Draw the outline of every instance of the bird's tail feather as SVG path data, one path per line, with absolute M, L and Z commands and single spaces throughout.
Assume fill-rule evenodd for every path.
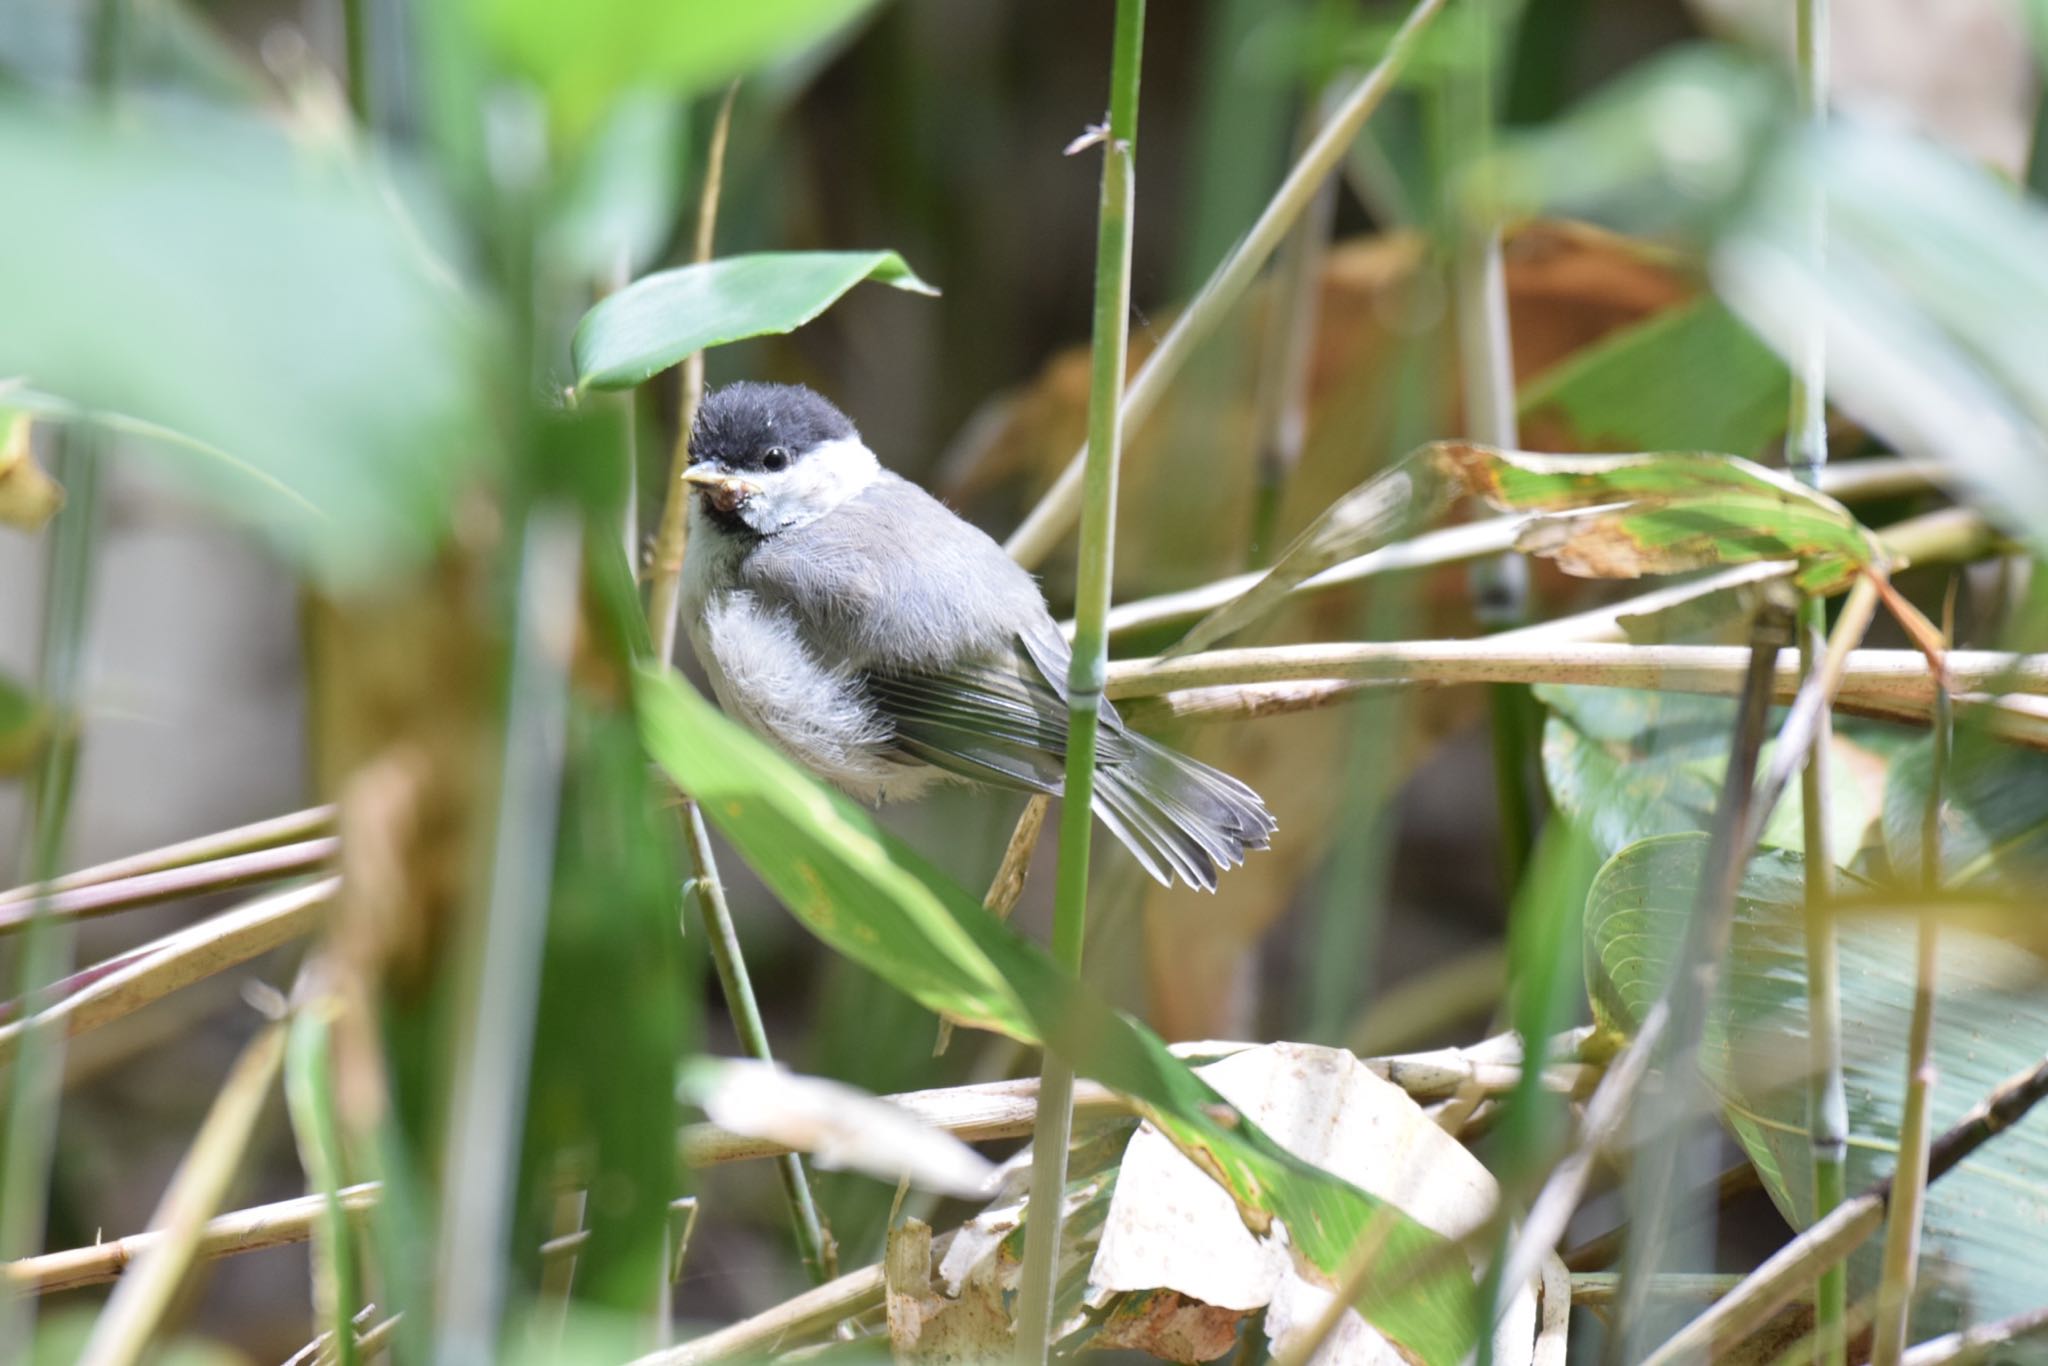
M 1153 878 L 1169 886 L 1175 880 L 1213 892 L 1220 872 L 1241 864 L 1247 851 L 1266 848 L 1277 825 L 1256 792 L 1233 777 L 1132 731 L 1121 736 L 1123 753 L 1106 758 L 1097 771 L 1098 814 Z

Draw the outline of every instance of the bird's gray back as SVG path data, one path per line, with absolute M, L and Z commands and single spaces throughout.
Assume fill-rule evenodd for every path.
M 752 547 L 738 567 L 739 584 L 790 614 L 822 663 L 864 671 L 943 668 L 960 661 L 1007 651 L 1018 631 L 1052 624 L 1037 584 L 991 538 L 912 483 L 885 471 L 865 491 L 816 521 L 763 540 Z

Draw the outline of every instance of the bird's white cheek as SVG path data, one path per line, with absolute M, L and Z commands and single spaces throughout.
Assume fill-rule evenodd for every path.
M 761 491 L 742 506 L 740 515 L 756 532 L 771 534 L 813 521 L 865 490 L 878 474 L 879 464 L 872 451 L 855 438 L 827 443 L 811 450 L 783 471 L 750 473 L 746 478 Z

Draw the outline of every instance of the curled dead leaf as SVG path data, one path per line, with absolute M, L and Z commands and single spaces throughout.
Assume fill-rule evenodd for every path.
M 1247 1312 L 1210 1305 L 1170 1290 L 1157 1290 L 1122 1297 L 1089 1345 L 1095 1349 L 1133 1349 L 1163 1360 L 1189 1364 L 1213 1361 L 1231 1350 L 1236 1343 L 1239 1326 Z

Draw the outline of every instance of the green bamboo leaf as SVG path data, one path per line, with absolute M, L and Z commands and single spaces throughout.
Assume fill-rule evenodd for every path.
M 1702 1065 L 1732 1128 L 1786 1219 L 1801 1228 L 1812 1218 L 1811 1162 L 1806 1120 L 1806 1001 L 1802 862 L 1790 851 L 1770 850 L 1750 863 L 1737 900 L 1731 944 L 1705 1030 Z M 1979 1322 L 2038 1305 L 2047 1286 L 2039 1261 L 2040 1229 L 2048 1224 L 2048 1114 L 2032 1113 L 1929 1189 L 1923 1225 L 1923 1297 L 1913 1319 L 1916 1334 L 1942 1332 L 1964 1316 Z M 2048 1032 L 2048 999 L 2039 988 L 2043 966 L 2002 942 L 1951 927 L 1941 937 L 1932 1055 L 1940 1078 L 1933 1097 L 1933 1129 L 1941 1132 L 2010 1074 L 2038 1064 Z M 1620 851 L 1597 875 L 1585 910 L 1589 989 L 1602 1021 L 1629 1032 L 1663 989 L 1701 878 L 1707 836 L 1673 835 L 1644 841 Z M 1848 1187 L 1857 1190 L 1886 1175 L 1895 1162 L 1905 1085 L 1901 1055 L 1914 995 L 1915 926 L 1899 919 L 1859 919 L 1840 924 L 1844 1076 L 1850 1105 Z M 1874 1289 L 1879 1248 L 1873 1241 L 1851 1261 L 1852 1297 Z
M 1229 1191 L 1254 1229 L 1283 1222 L 1295 1255 L 1321 1280 L 1335 1279 L 1360 1236 L 1386 1228 L 1387 1273 L 1358 1307 L 1368 1321 L 1423 1362 L 1459 1361 L 1473 1341 L 1472 1287 L 1458 1254 L 1401 1290 L 1402 1272 L 1446 1251 L 1445 1241 L 1390 1206 L 1283 1150 L 1170 1053 L 1157 1037 L 1063 973 L 1046 953 L 997 920 L 846 799 L 823 789 L 664 670 L 640 673 L 635 698 L 647 749 L 809 930 L 933 1009 L 1065 1053 L 1081 1071 L 1122 1092 L 1185 1153 Z
M 359 1359 L 353 1322 L 361 1300 L 355 1232 L 342 1206 L 339 1191 L 349 1183 L 340 1122 L 337 1113 L 331 1051 L 331 1004 L 323 998 L 296 1011 L 288 1024 L 284 1067 L 287 1111 L 309 1189 L 323 1198 L 323 1210 L 313 1236 L 314 1294 L 317 1323 L 332 1336 L 336 1366 L 355 1366 Z
M 1879 557 L 1872 539 L 1843 505 L 1776 472 L 1734 456 L 1696 452 L 1667 452 L 1613 456 L 1569 456 L 1510 451 L 1463 442 L 1439 442 L 1430 448 L 1436 467 L 1466 492 L 1502 511 L 1542 512 L 1518 536 L 1518 549 L 1555 560 L 1568 574 L 1599 578 L 1631 578 L 1764 560 L 1797 559 L 1803 563 L 1797 582 L 1810 593 L 1834 591 Z
M 634 386 L 699 350 L 762 335 L 789 332 L 813 319 L 855 285 L 869 279 L 913 292 L 935 294 L 894 251 L 762 253 L 733 257 L 651 274 L 598 302 L 581 319 L 571 345 L 578 388 L 615 389 Z
M 546 93 L 560 123 L 573 134 L 588 129 L 616 96 L 633 89 L 659 89 L 684 96 L 715 88 L 729 80 L 827 38 L 872 6 L 875 0 L 671 0 L 656 6 L 629 0 L 583 0 L 569 5 L 543 0 L 469 0 L 479 29 L 509 67 L 537 83 Z
M 1646 321 L 1618 330 L 1537 376 L 1520 390 L 1519 405 L 1525 428 L 1559 436 L 1575 449 L 1623 451 L 1699 449 L 1754 454 L 1785 430 L 1790 378 L 1782 362 L 1716 301 L 1703 297 L 1659 313 Z
M 2048 755 L 2012 748 L 1981 732 L 1965 730 L 1957 734 L 1944 781 L 1940 827 L 1942 880 L 1949 886 L 2031 898 L 2048 880 Z M 1893 762 L 1884 797 L 1883 826 L 1887 857 L 1898 879 L 1917 886 L 1921 876 L 1922 821 L 1932 769 L 1932 736 L 1922 736 Z

